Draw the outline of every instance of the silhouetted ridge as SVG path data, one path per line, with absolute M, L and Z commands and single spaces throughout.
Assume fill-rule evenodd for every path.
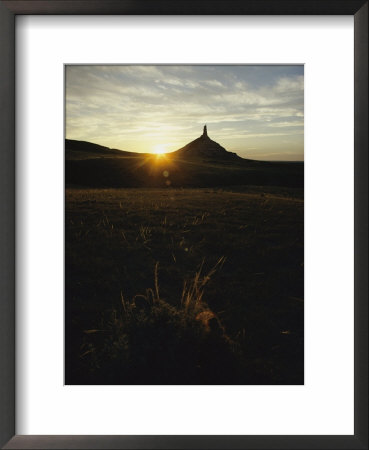
M 201 158 L 225 160 L 241 160 L 241 158 L 235 153 L 230 152 L 216 142 L 209 138 L 207 131 L 207 126 L 205 125 L 203 130 L 203 134 L 198 138 L 178 150 L 173 152 L 172 154 L 180 157 L 187 158 Z
M 220 187 L 246 185 L 303 187 L 303 163 L 291 163 L 255 161 L 242 158 L 233 153 L 229 152 L 219 144 L 208 137 L 206 125 L 202 135 L 179 150 L 160 157 L 154 154 L 122 151 L 83 141 L 65 140 L 65 181 L 67 186 L 85 186 L 97 188 L 148 187 L 189 187 L 193 188 L 206 187 Z
M 116 156 L 135 155 L 135 153 L 111 148 L 92 143 L 91 142 L 65 139 L 65 144 L 66 158 L 71 157 L 86 154 L 84 155 L 100 157 L 101 156 Z

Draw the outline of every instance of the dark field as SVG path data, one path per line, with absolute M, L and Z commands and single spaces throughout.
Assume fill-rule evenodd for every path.
M 66 189 L 66 317 L 66 384 L 303 384 L 304 354 L 303 348 L 304 315 L 303 190 L 299 188 L 240 186 L 224 189 L 212 188 Z

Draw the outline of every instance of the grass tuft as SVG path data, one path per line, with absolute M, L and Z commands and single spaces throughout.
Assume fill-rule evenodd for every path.
M 113 310 L 102 318 L 99 329 L 84 330 L 86 337 L 81 348 L 80 358 L 89 374 L 88 384 L 100 383 L 103 379 L 105 384 L 165 384 L 174 379 L 180 384 L 197 384 L 200 380 L 205 383 L 214 384 L 226 382 L 230 372 L 234 378 L 236 367 L 235 347 L 217 316 L 203 300 L 205 286 L 222 266 L 226 258 L 221 257 L 210 271 L 203 276 L 204 260 L 193 277 L 184 286 L 180 300 L 175 307 L 159 297 L 159 261 L 154 266 L 154 289 L 148 287 L 144 294 L 137 294 L 128 302 L 120 292 L 120 308 Z

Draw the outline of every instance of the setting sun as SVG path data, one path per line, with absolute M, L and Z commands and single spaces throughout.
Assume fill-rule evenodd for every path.
M 154 146 L 153 152 L 158 155 L 162 155 L 162 154 L 166 153 L 165 146 L 166 145 L 161 144 L 157 144 L 159 145 Z

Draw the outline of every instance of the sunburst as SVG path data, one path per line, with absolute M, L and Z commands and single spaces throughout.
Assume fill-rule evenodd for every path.
M 158 144 L 154 146 L 153 151 L 156 155 L 162 155 L 166 153 L 165 145 L 163 144 Z

